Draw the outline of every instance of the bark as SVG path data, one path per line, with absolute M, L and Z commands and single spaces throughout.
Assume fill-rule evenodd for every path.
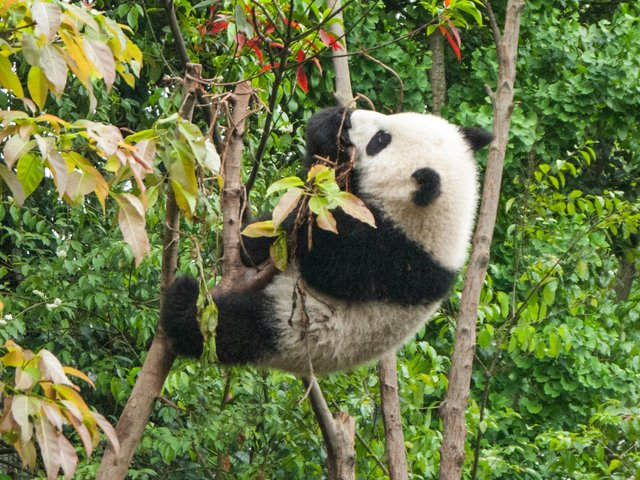
M 499 65 L 499 76 L 496 92 L 491 94 L 494 113 L 494 140 L 490 147 L 478 222 L 476 229 L 471 256 L 465 278 L 465 284 L 461 301 L 460 313 L 457 323 L 456 338 L 449 376 L 449 388 L 441 409 L 444 425 L 441 452 L 440 480 L 460 480 L 465 456 L 465 440 L 466 434 L 465 413 L 469 392 L 476 337 L 476 317 L 480 294 L 485 278 L 490 255 L 490 249 L 497 212 L 501 181 L 513 103 L 520 16 L 524 6 L 524 0 L 509 0 L 507 6 L 504 33 L 501 37 L 490 5 L 484 0 L 488 12 L 497 46 Z
M 432 113 L 439 116 L 446 103 L 446 80 L 444 54 L 444 37 L 438 31 L 434 31 L 428 38 L 429 47 L 432 53 L 432 65 L 428 73 L 432 89 L 432 96 L 433 100 Z
M 386 447 L 390 480 L 406 480 L 408 477 L 408 467 L 405 448 L 401 413 L 400 408 L 396 364 L 396 354 L 392 351 L 384 355 L 379 362 L 379 370 L 381 401 L 381 407 L 386 440 Z
M 617 302 L 623 302 L 628 300 L 630 295 L 631 290 L 636 270 L 635 267 L 635 263 L 629 261 L 623 252 L 618 256 L 619 266 L 615 281 L 614 290 L 616 294 L 616 298 Z
M 328 30 L 339 40 L 344 50 L 333 51 L 333 64 L 335 75 L 335 96 L 336 100 L 339 105 L 347 106 L 351 105 L 353 101 L 353 97 L 348 60 L 345 34 L 343 24 L 343 20 L 341 0 L 329 0 L 328 5 L 336 13 L 335 17 L 339 21 L 332 23 Z
M 175 359 L 168 340 L 160 327 L 155 336 L 130 397 L 127 402 L 116 427 L 116 431 L 120 444 L 120 449 L 117 453 L 109 446 L 105 452 L 97 476 L 97 480 L 115 480 L 124 479 L 136 448 L 161 389 Z M 161 303 L 164 298 L 164 291 L 173 283 L 177 269 L 180 213 L 171 186 L 167 188 L 161 275 Z M 188 64 L 183 87 L 183 104 L 180 110 L 181 116 L 190 119 L 193 113 L 194 99 L 199 86 L 197 80 L 201 75 L 201 66 L 196 64 Z
M 354 445 L 355 439 L 355 421 L 347 412 L 338 412 L 332 415 L 315 377 L 303 380 L 309 391 L 311 406 L 318 421 L 327 450 L 327 468 L 328 478 L 332 480 L 355 480 L 355 465 L 356 461 Z

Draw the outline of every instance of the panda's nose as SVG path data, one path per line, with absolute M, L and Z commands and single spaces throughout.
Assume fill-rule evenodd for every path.
M 441 182 L 440 176 L 436 171 L 428 167 L 427 167 L 416 170 L 411 176 L 418 182 L 418 190 L 414 193 L 413 198 L 414 203 L 419 206 L 426 206 L 433 202 L 439 195 Z

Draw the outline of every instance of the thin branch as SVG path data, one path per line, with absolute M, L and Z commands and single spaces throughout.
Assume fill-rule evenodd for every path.
M 396 112 L 400 112 L 402 109 L 404 93 L 404 84 L 401 78 L 396 71 L 381 61 L 371 56 L 367 53 L 363 51 L 359 52 L 365 57 L 370 60 L 379 65 L 389 72 L 398 80 L 400 88 L 399 89 L 399 97 L 398 104 L 396 108 Z
M 498 25 L 491 5 L 488 0 L 482 0 L 488 15 L 489 19 L 489 23 L 496 46 L 499 45 L 501 37 L 501 33 Z

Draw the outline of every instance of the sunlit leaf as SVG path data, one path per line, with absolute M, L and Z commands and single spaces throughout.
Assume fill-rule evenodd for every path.
M 242 235 L 253 238 L 262 237 L 275 237 L 279 235 L 279 234 L 274 227 L 274 224 L 272 220 L 266 220 L 268 221 L 257 222 L 250 224 L 242 230 Z
M 62 19 L 62 12 L 58 4 L 54 3 L 35 1 L 31 8 L 31 14 L 33 19 L 36 23 L 35 32 L 38 35 L 44 35 L 48 41 L 54 40 Z
M 8 139 L 4 146 L 3 153 L 4 162 L 9 169 L 11 169 L 19 159 L 33 149 L 36 145 L 37 141 L 23 138 L 20 134 L 15 134 Z
M 304 186 L 304 182 L 299 177 L 295 176 L 290 176 L 277 181 L 270 185 L 268 189 L 266 194 L 269 195 L 282 190 L 286 190 L 293 187 L 300 187 Z
M 37 66 L 32 66 L 29 71 L 28 75 L 27 84 L 31 98 L 41 110 L 45 105 L 48 93 L 48 85 L 43 70 Z
M 11 413 L 14 419 L 20 428 L 20 439 L 22 443 L 26 443 L 31 439 L 33 432 L 33 425 L 29 417 L 34 415 L 40 411 L 40 400 L 36 398 L 23 395 L 15 395 L 11 404 Z
M 348 192 L 343 191 L 338 194 L 337 201 L 338 206 L 347 214 L 373 227 L 376 226 L 374 217 L 363 201 L 356 196 Z
M 39 366 L 44 378 L 48 379 L 57 384 L 66 385 L 73 385 L 71 381 L 67 378 L 62 365 L 55 355 L 48 351 L 49 350 L 41 349 L 37 355 L 39 359 Z
M 86 374 L 79 370 L 75 368 L 68 366 L 64 366 L 63 369 L 66 374 L 74 376 L 83 380 L 95 388 L 95 384 L 94 383 Z
M 146 224 L 144 208 L 140 200 L 132 194 L 124 193 L 117 196 L 116 199 L 120 207 L 118 215 L 118 220 L 124 239 L 131 248 L 135 259 L 136 267 L 140 264 L 144 257 L 150 250 L 150 245 L 145 228 Z
M 22 86 L 18 77 L 12 69 L 12 64 L 10 60 L 4 56 L 0 56 L 0 86 L 12 92 L 16 97 L 20 98 L 24 97 L 24 92 Z
M 9 169 L 4 164 L 0 163 L 0 177 L 4 180 L 11 190 L 14 200 L 19 207 L 24 203 L 25 198 L 25 194 L 22 186 L 15 173 Z
M 40 51 L 40 61 L 39 65 L 44 72 L 44 74 L 53 87 L 56 95 L 61 95 L 64 91 L 67 79 L 68 68 L 64 58 L 56 46 L 48 44 L 42 47 Z
M 336 233 L 338 234 L 336 221 L 334 217 L 329 210 L 323 210 L 318 214 L 316 218 L 317 224 L 322 229 Z
M 35 425 L 36 436 L 47 475 L 47 480 L 52 480 L 56 479 L 61 466 L 60 456 L 61 454 L 59 443 L 59 439 L 60 435 L 51 424 L 45 416 L 40 415 L 36 418 Z
M 82 46 L 88 60 L 90 61 L 100 74 L 104 80 L 108 90 L 110 90 L 115 80 L 116 73 L 113 53 L 109 47 L 100 41 L 91 39 L 85 37 L 83 40 Z
M 274 209 L 272 217 L 273 224 L 276 229 L 288 216 L 297 206 L 302 195 L 305 192 L 299 188 L 291 188 L 281 197 Z

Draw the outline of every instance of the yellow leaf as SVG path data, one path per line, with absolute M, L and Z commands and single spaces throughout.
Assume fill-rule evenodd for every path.
M 69 366 L 65 366 L 63 369 L 66 374 L 74 376 L 79 378 L 90 384 L 91 386 L 95 388 L 95 385 L 91 379 L 85 374 L 81 371 Z
M 49 89 L 47 81 L 43 71 L 40 67 L 34 66 L 29 70 L 27 85 L 32 99 L 41 110 L 44 107 Z
M 256 222 L 251 224 L 246 227 L 241 233 L 245 236 L 253 238 L 262 237 L 273 237 L 278 236 L 272 220 L 266 220 L 268 221 Z
M 75 63 L 76 67 L 75 74 L 83 84 L 85 88 L 90 81 L 91 73 L 95 72 L 97 77 L 100 75 L 99 71 L 94 68 L 87 58 L 79 42 L 83 42 L 82 37 L 75 38 L 64 29 L 60 29 L 60 35 L 68 53 Z
M 18 77 L 12 69 L 12 62 L 8 58 L 0 56 L 0 85 L 14 94 L 18 98 L 24 97 L 24 92 L 22 86 Z
M 53 384 L 52 387 L 63 399 L 67 400 L 73 404 L 83 415 L 91 413 L 90 412 L 89 408 L 78 392 L 71 387 L 66 385 L 57 384 Z
M 322 210 L 317 216 L 316 220 L 319 227 L 325 230 L 330 231 L 334 233 L 338 233 L 336 221 L 334 217 L 329 210 Z

